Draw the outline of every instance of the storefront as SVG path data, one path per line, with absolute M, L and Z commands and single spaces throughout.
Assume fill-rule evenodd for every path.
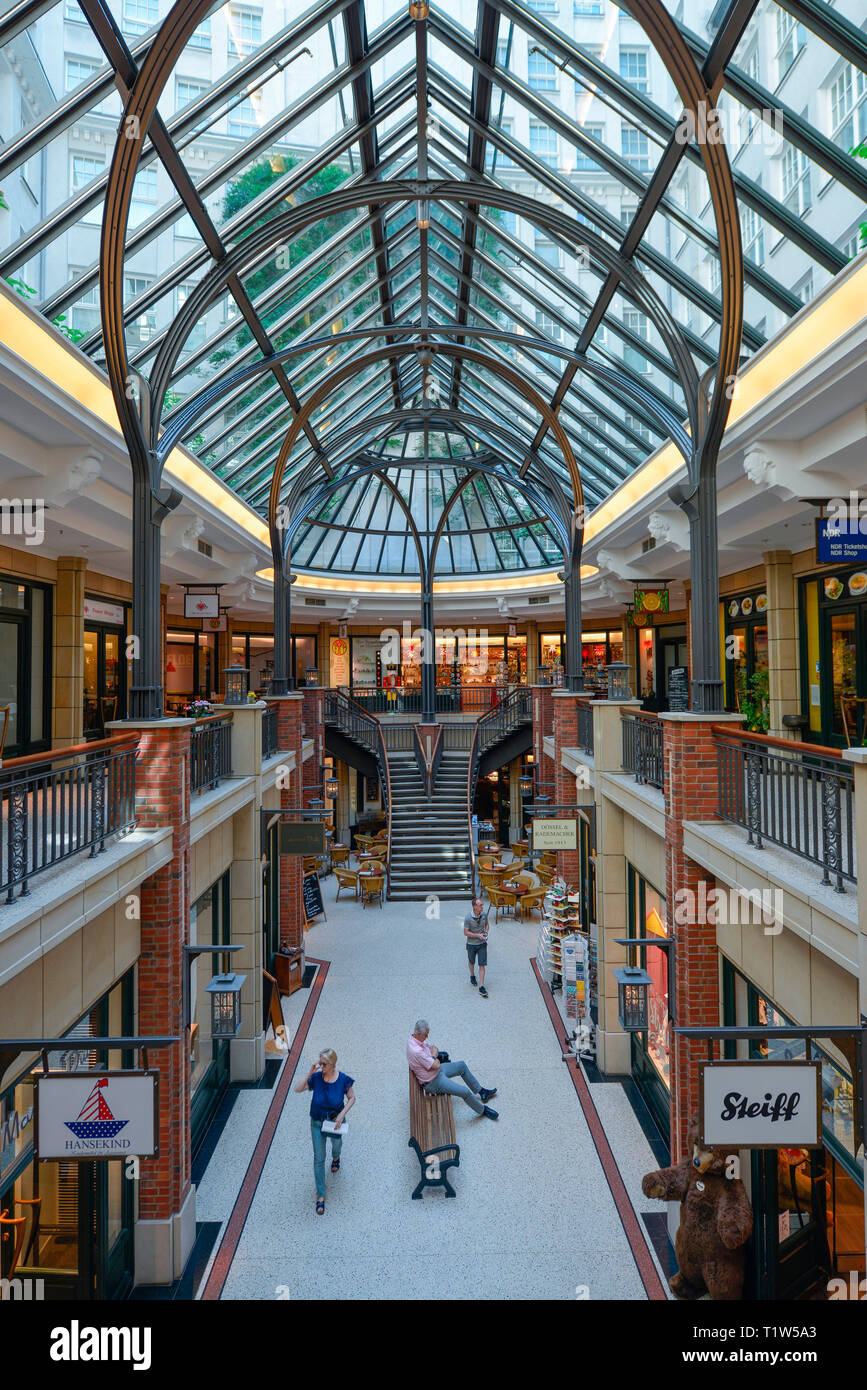
M 128 681 L 126 649 L 128 606 L 120 602 L 110 602 L 96 595 L 84 595 L 84 660 L 83 729 L 85 741 L 106 737 L 106 726 L 110 721 L 126 718 Z
M 669 683 L 673 669 L 688 667 L 688 654 L 687 631 L 685 623 L 661 623 L 650 626 L 644 625 L 635 629 L 635 665 L 638 688 L 636 693 L 644 702 L 646 708 L 655 712 L 668 710 L 670 706 L 670 694 Z
M 721 628 L 724 640 L 722 667 L 725 674 L 725 698 L 727 711 L 742 713 L 751 705 L 759 707 L 768 703 L 768 633 L 767 616 L 768 594 L 760 589 L 727 597 L 721 603 Z
M 88 1162 L 34 1161 L 33 1078 L 41 1072 L 41 1062 L 29 1068 L 0 1095 L 0 1229 L 0 1278 L 14 1277 L 22 1281 L 42 1280 L 44 1299 L 98 1300 L 123 1299 L 133 1284 L 133 1228 L 135 1217 L 135 1184 L 124 1177 L 122 1159 Z M 134 1037 L 134 973 L 131 969 L 64 1036 L 70 1045 L 48 1055 L 49 1070 L 62 1072 L 99 1071 L 133 1068 L 136 1060 L 134 1053 L 82 1049 L 82 1043 L 92 1037 Z
M 750 1154 L 750 1173 L 744 1176 L 750 1192 L 755 1221 L 745 1296 L 773 1300 L 797 1298 L 825 1285 L 830 1277 L 865 1273 L 864 1200 L 861 1166 L 856 1157 L 854 1098 L 851 1073 L 842 1058 L 813 1043 L 811 1056 L 821 1062 L 823 1148 L 816 1149 L 753 1150 Z M 724 1023 L 728 1025 L 782 1027 L 794 1023 L 723 957 Z M 805 1043 L 799 1039 L 769 1039 L 740 1044 L 744 1056 L 775 1061 L 796 1060 L 805 1057 Z
M 48 586 L 0 576 L 0 742 L 5 737 L 5 743 L 0 749 L 0 757 L 10 758 L 44 750 L 51 745 L 51 591 Z
M 663 1135 L 668 1136 L 670 1129 L 670 1038 L 667 952 L 653 947 L 639 947 L 632 951 L 634 962 L 640 965 L 650 977 L 648 1005 L 649 1030 L 631 1034 L 632 1073 L 653 1116 Z M 668 937 L 666 899 L 629 864 L 627 885 L 628 933 L 629 938 Z
M 623 636 L 621 627 L 582 633 L 582 664 L 585 691 L 603 694 L 607 692 L 607 664 L 623 660 Z M 565 664 L 565 632 L 539 634 L 539 667 L 541 683 L 562 684 L 561 672 Z
M 216 664 L 217 634 L 197 631 L 169 630 L 166 639 L 165 692 L 166 713 L 182 715 L 184 708 L 193 697 L 210 700 L 218 696 Z
M 817 741 L 826 745 L 842 747 L 862 745 L 867 737 L 867 572 L 862 568 L 841 568 L 802 580 L 800 587 L 801 694 L 803 711 L 808 715 L 809 733 Z
M 229 1043 L 227 1039 L 213 1040 L 211 1034 L 211 1000 L 206 991 L 211 978 L 222 970 L 223 958 L 215 953 L 199 955 L 192 963 L 191 978 L 192 1023 L 190 1032 L 191 1150 L 195 1154 L 229 1082 Z M 231 941 L 230 899 L 230 874 L 228 870 L 193 903 L 190 916 L 190 944 L 214 943 L 227 944 Z
M 274 639 L 272 634 L 234 631 L 231 640 L 232 664 L 249 670 L 249 689 L 257 693 L 261 699 L 270 692 L 274 669 Z M 298 689 L 305 685 L 308 670 L 317 669 L 317 636 L 300 634 L 291 636 L 290 643 L 291 675 Z

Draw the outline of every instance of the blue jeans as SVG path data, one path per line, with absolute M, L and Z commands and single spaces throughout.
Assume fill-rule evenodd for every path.
M 443 1063 L 435 1077 L 429 1082 L 425 1084 L 423 1089 L 429 1094 L 446 1093 L 460 1097 L 477 1115 L 481 1115 L 485 1108 L 477 1093 L 482 1088 L 464 1061 Z M 470 1089 L 453 1080 L 455 1076 L 463 1077 Z
M 314 1155 L 314 1169 L 317 1197 L 323 1200 L 326 1194 L 325 1171 L 326 1149 L 327 1140 L 331 1139 L 331 1146 L 332 1160 L 340 1156 L 342 1145 L 342 1136 L 322 1132 L 322 1119 L 311 1119 L 311 1131 Z

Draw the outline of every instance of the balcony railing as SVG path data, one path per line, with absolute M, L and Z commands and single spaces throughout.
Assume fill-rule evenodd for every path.
M 398 685 L 390 691 L 371 686 L 351 686 L 351 697 L 367 712 L 379 715 L 422 714 L 422 698 L 420 686 Z M 493 708 L 498 702 L 499 696 L 495 687 L 481 685 L 449 685 L 436 687 L 434 694 L 434 712 L 438 714 L 465 714 L 473 719 Z
M 660 791 L 664 789 L 663 729 L 656 716 L 645 712 L 621 715 L 622 753 L 621 763 L 624 771 L 632 773 L 637 783 L 651 786 Z
M 231 747 L 232 725 L 231 716 L 215 715 L 196 720 L 191 730 L 191 792 L 196 793 L 215 788 L 223 778 L 232 775 L 232 752 Z
M 578 747 L 592 756 L 594 746 L 593 737 L 593 711 L 591 705 L 578 702 L 576 707 Z
M 87 849 L 92 857 L 105 850 L 107 838 L 128 831 L 135 823 L 135 762 L 137 737 L 119 733 L 108 738 L 47 753 L 41 753 L 7 761 L 0 772 L 0 792 L 2 796 L 2 879 L 0 889 L 7 904 L 29 892 L 29 879 Z
M 719 761 L 719 815 L 747 831 L 749 844 L 761 849 L 766 841 L 791 852 L 823 869 L 823 883 L 845 893 L 845 882 L 856 883 L 854 772 L 835 749 L 744 733 L 733 734 L 726 725 L 714 725 Z
M 278 710 L 274 707 L 268 707 L 263 712 L 262 735 L 262 756 L 263 760 L 271 757 L 278 752 Z

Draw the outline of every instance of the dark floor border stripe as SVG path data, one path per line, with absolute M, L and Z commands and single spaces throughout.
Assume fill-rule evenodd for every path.
M 641 1279 L 648 1297 L 651 1301 L 667 1301 L 667 1296 L 642 1229 L 634 1210 L 587 1084 L 576 1057 L 568 1051 L 568 1038 L 565 1026 L 551 994 L 542 977 L 535 958 L 529 959 L 561 1048 L 561 1052 L 569 1073 L 603 1169 L 613 1199 Z
M 331 963 L 307 957 L 308 963 L 319 967 L 307 1003 L 296 1031 L 247 1170 L 202 1294 L 202 1301 L 216 1301 L 220 1298 L 246 1222 L 299 1060 L 329 967 Z

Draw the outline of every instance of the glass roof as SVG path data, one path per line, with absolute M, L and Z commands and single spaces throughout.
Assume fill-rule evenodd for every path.
M 596 505 L 689 417 L 689 401 L 666 322 L 680 335 L 696 379 L 718 360 L 722 312 L 719 243 L 698 130 L 674 136 L 683 107 L 662 58 L 632 14 L 608 0 L 433 0 L 426 22 L 416 23 L 403 0 L 336 0 L 311 7 L 236 0 L 213 6 L 190 35 L 160 96 L 134 183 L 123 269 L 124 335 L 129 365 L 160 388 L 163 427 L 264 516 L 279 453 L 293 418 L 317 395 L 283 473 L 282 499 L 305 510 L 293 537 L 293 566 L 368 573 L 417 571 L 417 550 L 440 531 L 437 573 L 546 568 L 562 559 L 563 535 L 552 515 L 579 501 L 562 451 L 537 402 L 556 412 L 578 464 L 586 504 Z M 867 238 L 867 23 L 860 0 L 717 3 L 708 22 L 699 0 L 680 0 L 677 23 L 698 65 L 723 77 L 715 121 L 732 164 L 745 262 L 742 358 L 753 354 L 858 253 Z M 0 16 L 0 223 L 3 278 L 96 363 L 104 363 L 98 271 L 103 201 L 128 90 L 171 9 L 165 0 L 20 0 Z M 328 211 L 269 241 L 266 224 L 326 197 Z M 185 318 L 222 260 L 238 252 L 239 268 Z M 610 271 L 615 256 L 634 266 L 646 291 Z M 488 203 L 460 196 L 466 182 L 487 185 Z

